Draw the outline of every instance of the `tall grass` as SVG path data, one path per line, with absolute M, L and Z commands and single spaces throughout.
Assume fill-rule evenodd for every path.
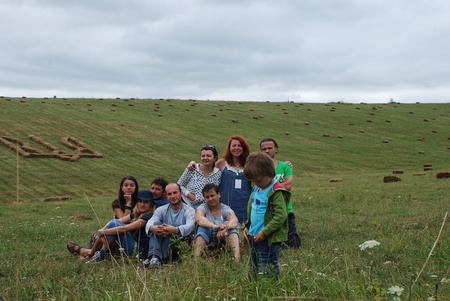
M 74 163 L 53 159 L 31 159 L 19 157 L 11 150 L 0 145 L 1 170 L 0 253 L 0 298 L 6 300 L 287 300 L 390 300 L 389 287 L 403 287 L 402 300 L 447 300 L 450 295 L 450 244 L 448 221 L 443 218 L 449 210 L 449 179 L 435 179 L 436 172 L 450 170 L 449 151 L 450 104 L 382 105 L 201 102 L 171 100 L 11 99 L 0 98 L 2 135 L 27 140 L 28 134 L 34 134 L 55 145 L 65 136 L 74 136 L 103 154 L 103 159 L 82 159 Z M 300 250 L 284 249 L 281 256 L 281 278 L 278 282 L 264 281 L 248 282 L 246 273 L 247 251 L 244 241 L 242 264 L 234 265 L 230 253 L 196 259 L 187 251 L 182 262 L 156 270 L 139 270 L 137 259 L 113 258 L 104 263 L 91 266 L 66 252 L 66 242 L 70 239 L 86 246 L 90 234 L 111 218 L 110 204 L 116 194 L 121 176 L 131 173 L 137 177 L 142 188 L 148 187 L 153 177 L 162 176 L 175 182 L 189 161 L 197 158 L 201 144 L 215 143 L 219 150 L 224 148 L 227 137 L 237 133 L 245 136 L 255 150 L 261 137 L 271 136 L 278 140 L 280 147 L 279 159 L 288 159 L 294 163 L 294 208 L 304 244 Z M 401 183 L 382 183 L 382 177 L 402 168 Z M 363 251 L 357 246 L 367 240 L 377 240 L 381 245 Z M 49 196 L 71 196 L 69 201 L 41 202 Z M 435 170 L 423 172 L 424 163 L 431 163 Z M 340 177 L 343 182 L 331 183 L 330 178 Z

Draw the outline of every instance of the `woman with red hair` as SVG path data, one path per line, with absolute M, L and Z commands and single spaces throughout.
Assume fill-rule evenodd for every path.
M 248 142 L 242 136 L 237 135 L 230 137 L 226 148 L 223 157 L 217 161 L 216 166 L 222 171 L 221 188 L 221 202 L 232 208 L 238 218 L 240 226 L 247 221 L 247 206 L 251 190 L 251 182 L 244 177 L 243 169 L 247 158 L 250 153 L 250 148 Z

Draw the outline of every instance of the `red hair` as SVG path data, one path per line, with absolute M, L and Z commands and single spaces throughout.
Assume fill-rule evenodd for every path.
M 243 153 L 241 155 L 239 159 L 241 168 L 245 165 L 246 161 L 247 158 L 250 153 L 250 147 L 247 141 L 242 136 L 236 135 L 231 137 L 230 137 L 228 142 L 227 147 L 225 150 L 223 157 L 227 162 L 228 164 L 232 166 L 234 165 L 233 158 L 233 157 L 230 151 L 230 146 L 232 141 L 237 139 L 240 143 L 243 149 Z

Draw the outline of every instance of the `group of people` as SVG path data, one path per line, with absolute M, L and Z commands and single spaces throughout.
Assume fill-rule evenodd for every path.
M 261 272 L 266 277 L 278 277 L 279 271 L 278 259 L 283 244 L 295 248 L 301 247 L 301 239 L 297 230 L 290 192 L 293 179 L 292 166 L 288 163 L 277 160 L 278 144 L 273 138 L 265 138 L 260 143 L 260 152 L 250 153 L 250 146 L 242 136 L 231 136 L 222 158 L 218 159 L 218 153 L 214 145 L 204 145 L 200 151 L 200 163 L 190 162 L 177 183 L 169 183 L 163 178 L 154 179 L 149 190 L 139 190 L 137 180 L 131 176 L 124 177 L 121 182 L 118 197 L 112 204 L 114 218 L 92 236 L 89 248 L 84 248 L 71 240 L 66 244 L 70 253 L 81 255 L 89 264 L 104 261 L 106 253 L 122 252 L 129 257 L 136 249 L 142 258 L 142 265 L 147 268 L 153 268 L 179 259 L 181 243 L 193 244 L 194 254 L 198 258 L 205 253 L 205 249 L 216 249 L 227 244 L 232 248 L 233 258 L 236 262 L 240 262 L 239 234 L 241 229 L 250 246 L 249 278 L 254 278 Z

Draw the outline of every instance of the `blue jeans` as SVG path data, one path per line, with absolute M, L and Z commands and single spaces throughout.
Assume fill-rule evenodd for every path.
M 261 242 L 256 242 L 250 239 L 250 257 L 248 273 L 249 280 L 255 280 L 261 275 L 265 278 L 272 278 L 279 279 L 279 272 L 280 268 L 279 261 L 281 247 L 282 243 L 280 242 L 270 244 L 267 239 Z
M 166 237 L 154 234 L 150 231 L 149 240 L 148 254 L 147 258 L 149 259 L 154 256 L 158 257 L 165 263 L 177 261 L 180 259 L 180 251 L 179 242 L 183 241 L 190 245 L 193 239 L 193 235 L 189 235 L 185 237 L 178 237 L 174 235 L 170 235 Z
M 106 239 L 108 240 L 110 246 L 114 244 L 115 243 L 117 243 L 119 247 L 124 248 L 124 251 L 126 255 L 130 256 L 133 252 L 135 245 L 135 240 L 133 239 L 133 235 L 129 232 L 125 232 L 127 233 L 116 235 L 106 235 Z M 125 226 L 124 225 L 121 221 L 117 219 L 113 219 L 108 223 L 106 228 L 109 229 L 121 226 Z

